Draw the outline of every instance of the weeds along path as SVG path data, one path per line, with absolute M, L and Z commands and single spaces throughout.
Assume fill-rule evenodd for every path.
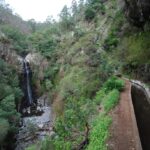
M 135 116 L 134 110 L 132 102 L 131 93 L 131 84 L 127 79 L 125 82 L 125 88 L 123 92 L 121 93 L 120 98 L 119 104 L 116 107 L 110 114 L 112 118 L 113 121 L 110 130 L 110 134 L 111 132 L 110 138 L 109 138 L 107 143 L 108 145 L 108 149 L 111 150 L 142 150 L 140 139 Z

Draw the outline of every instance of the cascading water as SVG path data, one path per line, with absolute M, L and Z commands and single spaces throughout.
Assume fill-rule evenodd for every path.
M 33 103 L 32 93 L 30 81 L 31 73 L 28 63 L 24 58 L 24 71 L 26 83 L 26 92 L 28 101 L 28 105 L 31 106 Z
M 46 94 L 38 98 L 33 97 L 32 88 L 34 89 L 31 84 L 32 70 L 31 72 L 30 66 L 25 57 L 22 62 L 23 64 L 23 71 L 21 75 L 22 83 L 22 89 L 24 92 L 24 97 L 21 104 L 20 111 L 22 114 L 21 122 L 21 126 L 17 135 L 16 136 L 16 146 L 15 150 L 24 150 L 29 146 L 33 144 L 39 140 L 43 140 L 48 136 L 51 134 L 54 134 L 51 121 L 52 116 L 51 115 L 51 108 L 49 105 L 49 100 Z M 32 128 L 32 133 L 31 131 Z

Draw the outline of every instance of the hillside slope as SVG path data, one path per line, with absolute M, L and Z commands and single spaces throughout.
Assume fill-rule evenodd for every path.
M 107 150 L 106 141 L 109 136 L 109 128 L 112 122 L 112 118 L 107 114 L 118 104 L 119 98 L 119 93 L 123 90 L 124 82 L 113 75 L 121 76 L 121 74 L 134 78 L 150 82 L 150 59 L 150 43 L 149 6 L 149 2 L 146 0 L 144 2 L 132 0 L 89 0 L 77 2 L 73 0 L 71 8 L 64 7 L 61 12 L 59 21 L 52 20 L 48 20 L 43 23 L 37 23 L 32 20 L 26 22 L 12 13 L 10 9 L 3 4 L 0 5 L 0 59 L 1 69 L 5 68 L 2 72 L 2 79 L 6 77 L 6 82 L 1 85 L 7 88 L 11 91 L 0 99 L 0 108 L 2 105 L 3 100 L 10 100 L 13 104 L 21 99 L 23 95 L 19 87 L 18 78 L 19 74 L 19 58 L 26 55 L 31 67 L 33 73 L 32 84 L 37 96 L 47 95 L 53 110 L 53 134 L 42 142 L 38 141 L 38 148 L 46 150 L 52 149 L 61 150 L 79 149 L 98 150 Z M 1 123 L 10 126 L 15 124 L 13 120 L 9 125 L 9 119 L 2 116 L 5 121 Z M 16 84 L 9 80 L 8 76 L 15 78 Z M 6 135 L 1 143 L 7 139 L 8 128 L 5 133 Z M 28 150 L 37 149 L 35 144 Z M 14 76 L 8 73 L 9 71 L 14 73 Z M 11 97 L 5 97 L 5 96 L 14 95 Z M 2 143 L 1 145 L 5 147 Z

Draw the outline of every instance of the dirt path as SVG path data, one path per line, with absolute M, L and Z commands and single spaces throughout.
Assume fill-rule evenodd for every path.
M 132 103 L 131 94 L 131 83 L 128 81 L 126 81 L 125 90 L 121 93 L 120 97 L 120 101 L 118 105 L 116 107 L 110 114 L 112 116 L 113 122 L 111 126 L 110 131 L 111 135 L 107 143 L 108 145 L 108 150 L 142 150 L 141 143 L 139 137 L 138 128 L 137 130 L 137 125 L 136 121 L 133 107 Z

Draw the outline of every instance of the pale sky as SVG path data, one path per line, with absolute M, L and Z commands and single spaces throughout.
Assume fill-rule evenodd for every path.
M 5 0 L 7 4 L 9 4 L 12 9 L 13 9 L 15 13 L 19 14 L 24 20 L 28 20 L 32 18 L 36 20 L 37 21 L 41 21 L 41 22 L 46 20 L 47 16 L 52 16 L 56 19 L 58 19 L 58 15 L 62 9 L 64 5 L 71 6 L 71 4 L 72 0 Z

